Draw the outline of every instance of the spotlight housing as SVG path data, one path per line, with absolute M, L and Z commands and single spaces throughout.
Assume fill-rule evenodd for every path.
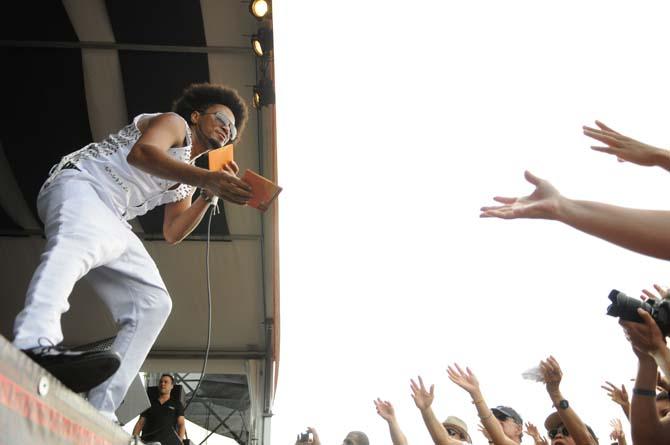
M 275 104 L 275 91 L 273 83 L 268 79 L 263 79 L 254 87 L 253 92 L 253 106 L 256 108 L 260 108 L 264 106 L 271 105 Z
M 252 15 L 259 20 L 264 18 L 268 14 L 270 10 L 270 5 L 268 0 L 252 0 L 249 8 Z
M 262 57 L 267 56 L 273 51 L 273 33 L 272 29 L 265 27 L 261 27 L 257 32 L 257 33 L 251 36 L 251 42 L 252 48 L 254 52 L 258 57 Z

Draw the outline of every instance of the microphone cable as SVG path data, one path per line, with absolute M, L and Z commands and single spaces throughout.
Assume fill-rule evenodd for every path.
M 194 398 L 204 378 L 211 344 L 212 322 L 212 306 L 211 285 L 210 262 L 210 258 L 211 224 L 213 215 L 218 214 L 219 213 L 218 204 L 218 197 L 214 196 L 210 204 L 211 208 L 208 220 L 207 230 L 206 253 L 206 278 L 207 286 L 208 308 L 208 326 L 207 341 L 203 363 L 200 378 L 197 384 L 184 408 L 184 413 L 187 410 Z

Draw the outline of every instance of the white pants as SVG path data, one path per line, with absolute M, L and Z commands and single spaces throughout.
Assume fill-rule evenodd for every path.
M 140 368 L 169 315 L 172 303 L 155 263 L 127 224 L 104 203 L 87 174 L 73 170 L 64 172 L 38 196 L 38 212 L 45 225 L 47 244 L 29 286 L 25 309 L 16 317 L 14 329 L 16 348 L 26 349 L 44 345 L 46 341 L 55 345 L 62 342 L 61 315 L 69 309 L 68 299 L 75 283 L 85 275 L 118 323 L 119 331 L 112 347 L 121 357 L 121 365 L 116 373 L 89 393 L 89 401 L 107 417 L 115 419 L 114 413 L 124 398 L 127 390 Z

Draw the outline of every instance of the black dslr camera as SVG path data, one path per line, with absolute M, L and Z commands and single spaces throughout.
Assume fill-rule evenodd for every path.
M 309 443 L 313 441 L 311 433 L 309 431 L 302 433 L 298 434 L 297 441 L 297 442 L 302 443 Z
M 657 301 L 652 299 L 645 301 L 630 297 L 614 288 L 609 294 L 608 298 L 613 303 L 607 307 L 607 315 L 620 318 L 627 321 L 642 323 L 642 319 L 637 312 L 637 308 L 641 308 L 650 314 L 658 326 L 664 336 L 670 335 L 670 300 L 666 299 Z

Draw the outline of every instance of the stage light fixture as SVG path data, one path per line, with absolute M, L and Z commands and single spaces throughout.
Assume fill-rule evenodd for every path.
M 260 57 L 266 56 L 273 51 L 273 34 L 272 30 L 266 27 L 261 27 L 256 34 L 252 35 L 251 40 L 252 47 L 255 54 Z
M 271 105 L 275 103 L 275 92 L 273 82 L 267 79 L 263 79 L 254 87 L 253 98 L 253 104 L 255 108 L 260 108 L 267 105 Z
M 252 15 L 258 19 L 262 19 L 268 14 L 270 7 L 268 0 L 252 0 L 250 4 L 250 11 Z

